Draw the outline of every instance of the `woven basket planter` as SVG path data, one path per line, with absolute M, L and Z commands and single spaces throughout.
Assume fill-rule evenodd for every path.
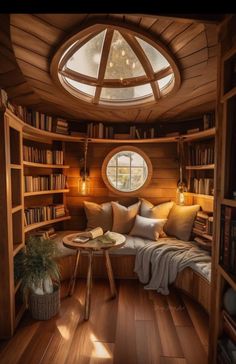
M 56 315 L 59 311 L 60 307 L 60 286 L 54 286 L 54 290 L 52 293 L 43 295 L 38 295 L 32 292 L 29 296 L 29 309 L 31 314 L 34 319 L 41 320 L 47 320 L 51 318 Z

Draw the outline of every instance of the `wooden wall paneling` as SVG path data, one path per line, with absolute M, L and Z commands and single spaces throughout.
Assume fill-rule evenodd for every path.
M 70 191 L 66 196 L 66 203 L 72 216 L 71 220 L 65 223 L 67 228 L 76 228 L 76 219 L 78 220 L 77 224 L 78 228 L 85 227 L 83 207 L 83 200 L 93 201 L 97 203 L 113 200 L 125 201 L 130 202 L 130 197 L 119 196 L 109 190 L 104 183 L 101 174 L 102 163 L 108 152 L 115 148 L 115 144 L 97 144 L 89 143 L 88 150 L 88 167 L 90 171 L 91 194 L 83 198 L 79 195 L 77 186 L 79 175 L 80 165 L 80 160 L 83 155 L 82 148 L 82 144 L 74 143 L 66 143 L 66 163 L 70 165 L 70 169 L 66 170 Z M 166 144 L 143 144 L 138 146 L 147 154 L 151 161 L 153 166 L 153 175 L 150 184 L 139 193 L 135 197 L 143 197 L 148 199 L 154 203 L 175 199 L 176 195 L 176 188 L 178 176 L 178 169 L 176 143 Z M 134 197 L 131 201 L 135 201 Z

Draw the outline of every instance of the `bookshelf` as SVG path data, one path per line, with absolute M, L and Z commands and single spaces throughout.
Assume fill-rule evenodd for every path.
M 211 198 L 214 196 L 214 180 L 215 158 L 215 136 L 216 128 L 212 128 L 210 134 L 208 129 L 205 134 L 199 132 L 198 137 L 186 139 L 185 148 L 185 155 L 187 156 L 185 159 L 185 169 L 187 184 L 187 188 L 188 192 L 194 195 L 204 196 Z
M 18 258 L 25 246 L 25 242 L 26 234 L 30 234 L 34 230 L 48 225 L 57 224 L 61 224 L 65 221 L 70 219 L 65 205 L 65 195 L 69 190 L 67 187 L 65 178 L 63 178 L 64 183 L 63 188 L 59 188 L 57 177 L 63 175 L 69 167 L 69 165 L 64 164 L 64 145 L 63 141 L 44 138 L 36 138 L 28 134 L 26 139 L 24 136 L 24 130 L 25 123 L 13 113 L 7 109 L 1 109 L 0 114 L 0 159 L 1 171 L 4 171 L 0 175 L 0 219 L 5 222 L 1 228 L 0 261 L 0 270 L 1 276 L 5 278 L 0 280 L 0 290 L 5 293 L 0 295 L 0 339 L 12 336 L 25 310 L 25 305 L 23 301 L 21 289 L 21 281 L 16 275 L 16 267 Z M 34 177 L 43 176 L 47 179 L 53 181 L 53 175 L 56 188 L 52 189 L 29 192 L 24 192 L 25 188 L 25 175 Z M 28 208 L 33 210 L 35 206 L 41 207 L 42 211 L 47 213 L 47 219 L 44 215 L 43 221 L 39 221 L 25 225 L 25 210 Z M 27 154 L 26 149 L 31 152 Z M 62 176 L 58 179 L 62 181 Z
M 0 269 L 1 277 L 5 277 L 0 282 L 0 288 L 2 293 L 0 299 L 0 338 L 6 338 L 11 336 L 24 311 L 24 304 L 22 299 L 15 288 L 19 284 L 14 279 L 14 260 L 16 256 L 24 246 L 24 226 L 23 222 L 24 212 L 23 189 L 23 167 L 22 144 L 22 123 L 19 123 L 17 117 L 1 110 L 0 113 L 0 136 L 1 140 L 0 163 L 1 167 L 0 188 L 1 192 L 0 211 L 0 218 L 3 223 L 1 227 L 0 262 Z
M 64 164 L 65 155 L 64 151 L 65 147 L 63 141 L 58 141 L 51 140 L 49 144 L 48 139 L 47 142 L 31 139 L 28 135 L 27 139 L 23 137 L 23 155 L 24 159 L 23 163 L 24 171 L 24 182 L 25 186 L 24 199 L 24 232 L 26 233 L 44 226 L 60 223 L 69 219 L 65 201 L 65 193 L 69 192 L 67 185 L 65 172 L 70 166 Z
M 232 312 L 227 304 L 226 296 L 231 292 L 231 299 L 235 308 L 236 306 L 236 253 L 235 249 L 236 241 L 236 200 L 234 192 L 236 189 L 236 165 L 235 161 L 236 143 L 236 127 L 235 123 L 236 103 L 236 41 L 233 30 L 236 19 L 236 15 L 226 16 L 225 20 L 221 25 L 219 34 L 220 44 L 219 60 L 220 72 L 218 82 L 217 123 L 218 129 L 216 141 L 218 148 L 216 168 L 216 177 L 215 216 L 216 222 L 214 232 L 214 239 L 216 243 L 213 253 L 212 282 L 212 292 L 211 296 L 212 306 L 212 313 L 210 323 L 210 342 L 209 363 L 233 363 L 231 346 L 236 348 L 236 315 Z

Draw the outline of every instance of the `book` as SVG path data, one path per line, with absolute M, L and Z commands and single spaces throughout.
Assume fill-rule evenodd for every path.
M 85 242 L 89 240 L 91 240 L 103 235 L 103 230 L 100 226 L 89 231 L 86 231 L 78 233 L 76 237 L 72 240 L 74 241 L 79 242 Z

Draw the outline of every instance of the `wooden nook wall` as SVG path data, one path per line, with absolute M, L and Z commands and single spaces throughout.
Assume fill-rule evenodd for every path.
M 90 173 L 90 179 L 91 191 L 89 196 L 81 196 L 78 191 L 78 181 L 80 174 L 80 161 L 83 156 L 83 143 L 66 143 L 66 151 L 65 155 L 66 159 L 66 164 L 69 164 L 71 168 L 66 172 L 70 191 L 66 196 L 66 201 L 69 212 L 72 217 L 71 220 L 65 223 L 65 229 L 78 229 L 85 228 L 86 222 L 83 206 L 83 200 L 92 201 L 99 204 L 106 201 L 116 200 L 125 205 L 131 204 L 137 201 L 137 197 L 142 197 L 145 198 L 155 204 L 170 200 L 174 200 L 176 196 L 177 183 L 179 176 L 176 143 L 156 144 L 146 144 L 144 143 L 137 146 L 144 151 L 150 159 L 153 167 L 153 174 L 150 183 L 145 189 L 141 191 L 134 197 L 129 197 L 116 195 L 108 189 L 103 181 L 101 173 L 101 169 L 103 161 L 106 155 L 117 146 L 111 143 L 107 144 L 102 144 L 90 143 L 88 147 L 88 166 Z

